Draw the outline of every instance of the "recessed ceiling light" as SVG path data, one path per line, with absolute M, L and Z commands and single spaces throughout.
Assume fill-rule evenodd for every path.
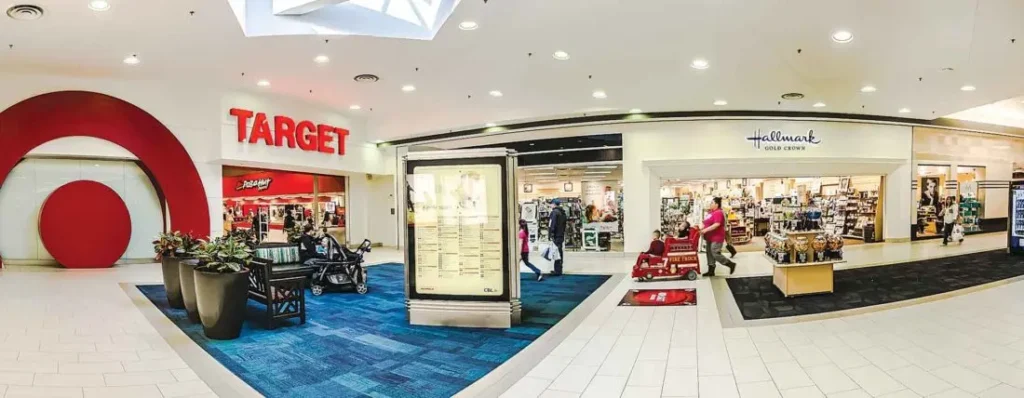
M 848 43 L 853 40 L 853 35 L 850 31 L 842 30 L 838 30 L 833 32 L 831 36 L 832 40 L 838 43 Z
M 134 54 L 125 58 L 124 57 L 123 63 L 127 64 L 128 65 L 136 65 L 140 63 L 141 62 L 137 55 Z
M 496 90 L 493 90 L 488 93 L 493 97 L 502 97 L 503 95 L 504 94 L 500 91 Z
M 268 87 L 270 86 L 270 82 L 267 80 L 259 80 L 257 83 L 258 86 L 263 87 Z
M 360 110 L 361 108 L 361 106 L 357 104 L 354 104 L 349 107 L 350 110 Z
M 486 122 L 485 127 L 492 128 L 490 127 L 495 127 L 498 125 L 495 123 L 487 123 Z
M 713 104 L 717 106 L 723 106 L 728 104 L 729 103 L 725 100 L 715 100 Z
M 462 30 L 468 31 L 475 30 L 479 27 L 478 23 L 477 23 L 473 21 L 464 21 L 459 24 L 459 28 Z
M 555 51 L 553 54 L 553 58 L 557 60 L 562 60 L 562 61 L 570 59 L 570 56 L 567 52 L 563 51 Z
M 976 89 L 976 87 L 972 85 L 965 85 L 960 88 L 963 91 L 975 91 Z
M 634 108 L 630 110 L 629 113 L 635 114 L 642 113 L 642 110 L 637 108 Z
M 877 91 L 876 87 L 869 85 L 865 86 L 860 89 L 861 92 L 866 93 L 876 92 Z
M 593 97 L 599 99 L 603 99 L 607 98 L 607 94 L 603 91 L 599 90 L 595 91 L 592 94 Z
M 908 108 L 902 108 L 897 112 L 902 113 L 909 113 L 912 111 Z
M 328 56 L 324 55 L 320 54 L 322 55 L 317 55 L 314 59 L 315 62 L 319 64 L 325 64 L 329 62 L 330 60 Z
M 710 65 L 708 61 L 704 59 L 701 58 L 697 58 L 692 61 L 690 65 L 692 68 L 700 70 L 708 69 Z
M 405 92 L 411 92 L 416 90 L 416 87 L 412 85 L 405 85 L 400 89 Z
M 824 107 L 826 107 L 826 104 L 822 102 L 818 102 L 814 104 L 813 103 L 813 107 L 819 108 Z
M 95 11 L 106 11 L 110 9 L 110 5 L 108 1 L 102 0 L 94 0 L 89 2 L 89 8 Z

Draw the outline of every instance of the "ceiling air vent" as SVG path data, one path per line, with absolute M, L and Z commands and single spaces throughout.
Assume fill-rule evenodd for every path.
M 21 4 L 9 7 L 6 12 L 9 17 L 16 20 L 24 21 L 28 21 L 40 19 L 44 15 L 44 11 L 40 6 L 25 4 Z
M 796 100 L 803 99 L 804 95 L 800 93 L 786 93 L 781 96 L 782 99 L 787 100 Z
M 371 74 L 361 74 L 354 77 L 354 81 L 361 83 L 371 83 L 379 81 L 379 77 L 375 75 Z

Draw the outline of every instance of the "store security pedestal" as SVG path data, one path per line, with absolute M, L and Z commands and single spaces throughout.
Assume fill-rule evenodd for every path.
M 518 204 L 515 186 L 516 159 L 513 151 L 502 148 L 492 149 L 413 152 L 403 158 L 402 178 L 407 189 L 399 189 L 401 212 L 406 215 L 406 226 L 402 229 L 406 243 L 405 264 L 406 293 L 409 323 L 416 325 L 497 328 L 509 328 L 521 322 L 522 312 L 517 238 Z

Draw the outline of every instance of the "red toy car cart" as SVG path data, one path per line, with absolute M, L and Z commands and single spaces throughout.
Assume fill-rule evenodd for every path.
M 651 255 L 644 253 L 639 256 L 632 270 L 632 277 L 640 281 L 649 281 L 655 278 L 684 276 L 689 280 L 695 280 L 700 273 L 697 247 L 700 234 L 696 228 L 691 228 L 688 238 L 666 238 L 665 245 L 665 253 L 659 256 Z

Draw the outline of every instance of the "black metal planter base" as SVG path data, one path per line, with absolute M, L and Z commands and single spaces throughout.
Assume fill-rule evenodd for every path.
M 179 266 L 179 275 L 180 279 L 182 300 L 190 322 L 199 324 L 200 320 L 196 299 L 196 294 L 194 278 L 194 267 L 198 265 L 198 260 L 182 260 Z
M 222 340 L 234 339 L 239 337 L 245 319 L 246 303 L 248 299 L 249 269 L 236 273 L 214 273 L 198 271 L 194 272 L 197 303 L 205 334 L 208 338 Z
M 185 308 L 182 296 L 180 280 L 180 271 L 179 273 L 180 262 L 180 258 L 164 257 L 161 261 L 163 280 L 169 306 L 176 309 L 183 309 Z

